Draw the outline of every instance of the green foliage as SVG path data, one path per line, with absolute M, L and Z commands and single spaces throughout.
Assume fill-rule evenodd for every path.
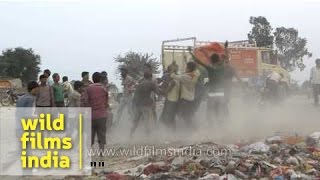
M 266 18 L 261 16 L 257 17 L 250 17 L 249 23 L 253 25 L 252 30 L 249 32 L 248 37 L 249 41 L 253 42 L 254 41 L 255 41 L 258 47 L 262 47 L 271 46 L 273 45 L 273 39 L 272 30 L 273 30 L 270 24 Z
M 303 63 L 303 57 L 307 56 L 308 57 L 312 57 L 312 53 L 310 53 L 306 47 L 307 43 L 307 39 L 299 37 L 298 30 L 291 28 L 279 27 L 281 28 L 276 28 L 274 35 L 275 35 L 275 41 L 276 49 L 278 52 L 278 57 L 280 61 L 282 67 L 288 70 L 289 71 L 293 71 L 297 66 L 301 71 L 306 67 Z
M 120 73 L 120 69 L 124 67 L 128 69 L 129 73 L 130 76 L 136 80 L 138 80 L 143 77 L 144 67 L 147 64 L 151 65 L 154 74 L 160 73 L 159 69 L 160 65 L 159 61 L 151 54 L 146 53 L 144 54 L 130 51 L 130 52 L 125 53 L 124 56 L 120 55 L 114 58 L 115 62 L 119 63 L 117 70 L 118 70 L 118 73 Z
M 268 21 L 265 17 L 260 16 L 258 17 L 250 17 L 249 23 L 253 25 L 252 29 L 248 35 L 248 39 L 252 42 L 255 41 L 258 47 L 271 47 L 278 51 L 278 60 L 280 61 L 280 65 L 285 69 L 289 71 L 294 71 L 297 67 L 302 71 L 305 67 L 303 60 L 304 57 L 312 57 L 312 53 L 310 53 L 306 47 L 307 43 L 307 39 L 299 37 L 298 30 L 293 28 L 288 28 L 282 27 L 276 28 L 272 34 L 273 29 Z
M 31 49 L 26 49 L 20 47 L 13 49 L 8 49 L 2 52 L 2 54 L 0 57 L 0 76 L 13 78 L 17 78 L 21 79 L 22 83 L 25 84 L 32 80 L 37 80 L 37 77 L 40 71 L 40 67 L 39 66 L 41 62 L 40 56 L 34 53 L 35 52 Z

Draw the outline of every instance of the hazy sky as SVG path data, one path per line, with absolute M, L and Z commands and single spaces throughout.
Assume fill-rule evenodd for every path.
M 315 0 L 301 1 L 295 0 L 278 2 L 274 0 L 260 1 L 229 1 L 195 0 L 191 1 L 155 0 L 99 1 L 50 1 L 0 1 L 0 50 L 21 46 L 25 48 L 33 48 L 42 58 L 42 69 L 48 68 L 63 75 L 67 75 L 72 79 L 80 79 L 80 75 L 83 70 L 91 72 L 106 70 L 109 74 L 109 80 L 119 82 L 115 75 L 116 64 L 113 59 L 117 54 L 131 50 L 135 51 L 153 53 L 156 57 L 160 57 L 161 44 L 162 40 L 196 36 L 200 40 L 222 41 L 245 40 L 251 28 L 249 21 L 249 16 L 265 16 L 274 28 L 281 26 L 298 28 L 300 36 L 308 38 L 308 47 L 314 56 L 306 62 L 308 68 L 302 73 L 297 72 L 293 73 L 293 78 L 299 80 L 308 79 L 310 67 L 314 65 L 314 59 L 320 56 L 319 50 L 320 44 L 320 25 L 318 21 L 320 17 L 320 1 Z

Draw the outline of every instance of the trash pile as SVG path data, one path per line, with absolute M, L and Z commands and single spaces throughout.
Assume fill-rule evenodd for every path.
M 297 135 L 293 136 L 286 136 L 282 135 L 271 137 L 263 141 L 253 142 L 240 142 L 233 145 L 222 146 L 212 143 L 203 143 L 191 146 L 192 148 L 200 150 L 208 149 L 213 147 L 219 149 L 229 149 L 231 153 L 223 154 L 218 154 L 214 156 L 200 156 L 194 155 L 186 157 L 180 156 L 147 157 L 128 160 L 126 161 L 134 161 L 142 164 L 130 169 L 111 171 L 102 170 L 96 173 L 99 179 L 116 180 L 147 179 L 153 180 L 160 179 L 189 179 L 210 180 L 229 179 L 227 180 L 240 179 L 274 179 L 278 180 L 291 179 L 320 179 L 320 132 L 315 132 L 306 137 L 302 137 Z M 183 146 L 179 149 L 185 151 L 191 150 Z

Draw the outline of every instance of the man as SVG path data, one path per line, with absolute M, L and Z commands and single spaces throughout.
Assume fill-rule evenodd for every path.
M 82 89 L 82 82 L 80 81 L 75 81 L 74 84 L 74 90 L 69 94 L 68 99 L 69 100 L 68 104 L 69 106 L 67 107 L 80 107 L 81 102 L 80 104 Z M 68 117 L 67 124 L 68 131 L 69 133 L 67 134 L 71 136 L 76 128 L 76 124 L 78 117 L 78 115 L 73 108 L 69 108 Z
M 282 99 L 286 98 L 289 94 L 290 93 L 288 84 L 288 80 L 289 82 L 288 78 L 285 77 L 283 73 L 280 73 L 281 78 L 279 82 L 279 90 L 280 98 Z
M 101 75 L 99 72 L 95 72 L 92 76 L 92 79 L 94 83 L 89 85 L 87 88 L 85 88 L 81 98 L 81 106 L 84 107 L 91 107 L 92 117 L 92 146 L 94 143 L 94 141 L 96 134 L 98 138 L 98 142 L 100 150 L 104 150 L 104 147 L 106 143 L 107 120 L 108 114 L 107 116 L 108 100 L 108 93 L 105 88 L 101 85 Z
M 63 79 L 62 77 L 63 85 L 62 83 L 64 90 L 64 97 L 66 100 L 66 107 L 68 107 L 69 101 L 70 99 L 69 98 L 72 92 L 73 92 L 73 88 L 71 83 L 68 81 L 68 77 L 67 76 L 63 76 Z
M 26 94 L 19 98 L 16 104 L 17 109 L 16 112 L 16 135 L 18 139 L 20 139 L 23 132 L 21 123 L 21 119 L 27 117 L 32 117 L 33 113 L 33 109 L 31 108 L 35 106 L 35 99 L 39 92 L 39 85 L 37 82 L 33 81 L 29 83 L 28 82 L 27 88 L 28 92 Z M 8 168 L 12 162 L 13 163 L 14 163 L 18 156 L 22 155 L 21 154 L 21 147 L 16 150 L 17 151 L 12 152 L 12 157 L 8 157 L 8 159 L 12 159 L 11 163 L 8 164 Z M 25 175 L 32 175 L 32 169 L 22 169 L 22 174 Z M 27 155 L 28 157 L 28 153 L 27 151 Z M 27 150 L 28 151 L 29 147 Z
M 184 74 L 180 75 L 175 74 L 175 73 L 171 74 L 171 78 L 179 82 L 180 84 L 180 92 L 179 109 L 179 113 L 184 120 L 185 120 L 188 127 L 189 128 L 193 127 L 192 126 L 192 121 L 194 110 L 194 106 L 195 88 L 198 78 L 198 77 L 195 71 L 196 71 L 196 64 L 193 62 L 188 62 L 187 64 L 186 71 Z
M 93 83 L 89 80 L 89 72 L 84 71 L 84 73 L 83 71 L 81 75 L 82 77 L 82 83 L 84 88 L 89 86 L 89 85 Z
M 207 120 L 212 123 L 212 118 L 216 117 L 220 120 L 226 118 L 228 114 L 228 110 L 227 103 L 225 98 L 224 81 L 224 63 L 221 59 L 219 55 L 214 53 L 209 58 L 209 56 L 206 52 L 202 52 L 208 57 L 210 61 L 210 64 L 205 64 L 196 58 L 193 53 L 192 54 L 190 49 L 190 52 L 196 62 L 201 65 L 207 70 L 209 82 L 208 83 L 208 90 L 207 111 Z
M 47 77 L 45 75 L 41 75 L 39 78 L 40 81 L 39 92 L 36 99 L 36 107 L 51 107 L 55 106 L 54 99 L 53 90 L 51 86 L 47 85 Z
M 136 83 L 133 79 L 129 74 L 128 69 L 124 68 L 122 68 L 120 69 L 122 80 L 123 92 L 123 96 L 118 107 L 115 120 L 118 124 L 120 122 L 123 111 L 125 107 L 127 107 L 129 111 L 129 113 L 131 113 L 130 111 L 132 107 L 131 108 L 132 101 L 132 97 Z
M 16 104 L 16 107 L 34 107 L 35 105 L 35 99 L 39 92 L 39 86 L 37 82 L 33 81 L 29 83 L 28 84 L 28 92 L 26 94 L 19 98 Z
M 109 84 L 108 79 L 108 73 L 106 71 L 102 71 L 101 74 L 101 83 L 106 89 L 107 91 L 108 89 Z
M 53 85 L 53 81 L 50 76 L 51 75 L 51 71 L 49 69 L 45 69 L 43 74 L 47 77 L 47 84 L 48 86 L 52 86 Z
M 232 79 L 235 77 L 238 81 L 238 82 L 242 83 L 242 81 L 241 79 L 235 70 L 230 64 L 230 63 L 226 56 L 224 60 L 224 88 L 226 103 L 228 104 L 230 102 L 232 89 Z
M 196 68 L 195 74 L 198 80 L 197 81 L 195 88 L 195 96 L 194 100 L 193 111 L 196 112 L 200 106 L 203 99 L 204 95 L 206 91 L 205 84 L 205 78 L 207 78 L 207 74 L 206 69 L 205 70 L 202 66 L 198 66 L 197 64 L 197 70 Z
M 145 120 L 146 125 L 145 129 L 148 135 L 150 133 L 151 129 L 155 127 L 155 122 L 153 117 L 152 119 L 153 113 L 154 101 L 151 97 L 151 93 L 154 92 L 154 93 L 158 93 L 158 89 L 156 84 L 152 79 L 152 73 L 148 72 L 144 72 L 144 77 L 137 86 L 136 89 L 133 99 L 132 103 L 133 103 L 134 114 L 133 119 L 133 126 L 131 129 L 131 134 L 130 132 L 131 137 L 132 137 L 138 125 L 141 120 Z
M 279 96 L 279 83 L 282 78 L 280 74 L 275 70 L 273 70 L 267 77 L 266 82 L 266 86 L 270 93 L 269 95 L 272 96 L 268 98 L 270 98 L 274 101 L 278 100 Z
M 81 81 L 75 81 L 74 84 L 74 89 L 71 93 L 69 97 L 69 107 L 80 107 L 80 102 L 82 90 L 83 85 Z
M 316 59 L 316 66 L 311 69 L 310 81 L 312 85 L 314 98 L 314 104 L 317 106 L 319 106 L 319 99 L 318 95 L 320 94 L 320 59 Z
M 59 82 L 60 80 L 60 75 L 58 73 L 54 73 L 52 77 L 53 77 L 54 83 L 52 86 L 53 90 L 54 98 L 54 102 L 56 107 L 65 107 L 64 98 L 64 89 L 63 85 Z
M 153 69 L 150 63 L 145 63 L 143 69 L 144 74 L 150 74 L 151 76 L 151 80 L 157 85 L 158 85 L 158 81 L 157 80 L 153 75 Z M 153 120 L 157 119 L 156 106 L 156 102 L 157 98 L 155 93 L 153 92 L 151 92 L 150 97 L 154 100 L 155 104 L 154 102 L 152 109 L 153 107 L 153 110 L 152 117 L 151 117 Z M 146 78 L 142 78 L 139 82 L 140 84 L 140 81 L 145 79 Z
M 177 73 L 178 69 L 174 66 L 170 65 L 168 68 L 166 73 L 164 76 L 168 76 L 166 74 L 170 74 L 169 75 L 165 80 L 167 84 L 168 85 L 163 86 L 162 90 L 165 96 L 165 101 L 160 119 L 166 126 L 174 131 L 176 129 L 176 125 L 175 120 L 177 109 L 179 97 L 180 90 L 180 86 L 179 81 L 172 79 L 170 76 L 171 73 Z

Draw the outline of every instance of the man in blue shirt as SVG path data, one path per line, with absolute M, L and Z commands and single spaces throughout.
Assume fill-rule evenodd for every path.
M 17 123 L 16 130 L 16 134 L 19 138 L 20 136 L 22 131 L 21 122 L 21 118 L 27 115 L 32 115 L 31 108 L 34 107 L 35 107 L 35 102 L 36 96 L 39 92 L 39 85 L 37 82 L 33 81 L 29 83 L 27 88 L 28 90 L 28 92 L 17 100 L 16 107 L 17 107 L 16 112 Z
M 38 94 L 39 90 L 39 86 L 37 82 L 33 81 L 29 83 L 27 89 L 28 87 L 28 93 L 27 93 L 18 99 L 16 106 L 17 107 L 34 107 L 35 96 Z
M 16 135 L 18 142 L 23 132 L 21 122 L 21 118 L 32 115 L 32 109 L 35 105 L 35 98 L 39 91 L 39 86 L 37 82 L 33 81 L 29 83 L 28 84 L 28 92 L 17 100 L 16 107 Z M 11 161 L 7 163 L 6 168 L 8 168 L 16 162 L 20 158 L 16 158 L 21 155 L 21 147 L 20 150 L 18 148 L 16 151 L 10 152 L 8 158 Z M 32 169 L 22 169 L 22 175 L 31 175 L 32 173 Z

